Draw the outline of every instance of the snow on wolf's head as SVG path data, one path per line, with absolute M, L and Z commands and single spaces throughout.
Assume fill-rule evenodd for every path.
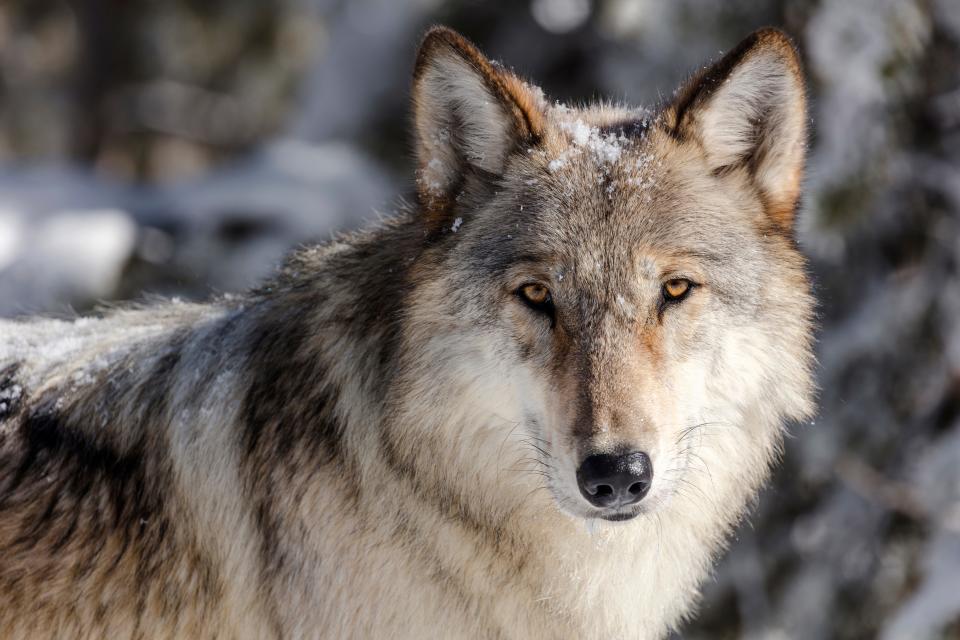
M 548 102 L 542 92 L 486 58 L 460 35 L 442 27 L 428 32 L 418 54 L 413 90 L 420 210 L 428 246 L 414 267 L 414 292 L 405 328 L 407 419 L 446 458 L 435 462 L 475 499 L 495 503 L 506 496 L 553 505 L 574 516 L 616 521 L 667 508 L 680 499 L 736 514 L 764 476 L 778 446 L 783 422 L 811 412 L 811 298 L 792 230 L 805 155 L 805 97 L 797 56 L 788 38 L 776 30 L 757 31 L 717 63 L 692 78 L 669 103 L 651 111 L 604 104 L 574 108 Z

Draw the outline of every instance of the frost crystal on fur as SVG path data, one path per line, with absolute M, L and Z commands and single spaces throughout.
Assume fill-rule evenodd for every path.
M 601 133 L 598 127 L 589 125 L 579 118 L 570 119 L 564 118 L 559 122 L 559 128 L 569 136 L 573 146 L 567 149 L 558 157 L 551 160 L 548 165 L 549 172 L 554 173 L 564 168 L 572 157 L 586 153 L 596 161 L 601 167 L 615 163 L 619 160 L 625 147 L 630 144 L 630 140 L 623 134 Z M 554 111 L 563 117 L 569 112 L 567 107 L 554 107 Z

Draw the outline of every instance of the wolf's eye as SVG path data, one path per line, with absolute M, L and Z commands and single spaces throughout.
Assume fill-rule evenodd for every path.
M 523 302 L 533 310 L 552 316 L 554 310 L 552 297 L 549 289 L 541 284 L 535 283 L 531 283 L 521 286 L 516 292 Z
M 689 293 L 693 285 L 689 280 L 681 278 L 676 278 L 666 281 L 662 287 L 664 300 L 668 302 L 675 302 L 684 299 Z

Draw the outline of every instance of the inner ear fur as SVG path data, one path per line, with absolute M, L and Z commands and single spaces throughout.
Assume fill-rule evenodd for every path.
M 716 63 L 697 74 L 680 90 L 665 114 L 664 121 L 676 139 L 700 144 L 710 169 L 717 175 L 740 168 L 745 169 L 756 187 L 771 223 L 787 232 L 791 232 L 799 199 L 806 152 L 806 95 L 799 56 L 790 38 L 778 29 L 766 28 L 754 32 Z
M 489 60 L 471 43 L 457 32 L 444 27 L 434 27 L 427 32 L 417 54 L 412 91 L 417 165 L 417 195 L 431 225 L 444 224 L 454 199 L 468 174 L 500 176 L 503 172 L 507 158 L 518 147 L 536 145 L 543 133 L 545 108 L 541 93 Z

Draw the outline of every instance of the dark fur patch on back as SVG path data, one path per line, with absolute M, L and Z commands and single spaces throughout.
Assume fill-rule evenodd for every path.
M 110 376 L 78 394 L 64 395 L 54 391 L 21 409 L 19 423 L 0 444 L 0 522 L 0 552 L 8 559 L 0 565 L 0 607 L 26 601 L 37 611 L 63 603 L 62 589 L 72 590 L 99 603 L 106 596 L 99 590 L 106 590 L 138 620 L 149 608 L 173 621 L 196 602 L 218 600 L 223 589 L 213 563 L 194 547 L 184 522 L 175 527 L 177 508 L 172 505 L 173 483 L 162 420 L 169 401 L 169 380 L 180 359 L 182 336 L 173 338 L 145 376 L 137 376 L 128 362 L 111 371 Z M 119 397 L 126 396 L 136 409 L 135 415 L 123 415 Z M 121 435 L 112 427 L 116 424 L 125 426 Z
M 142 443 L 122 452 L 102 442 L 97 442 L 81 430 L 70 426 L 51 408 L 42 408 L 28 415 L 21 426 L 22 448 L 18 456 L 6 450 L 2 466 L 9 470 L 0 489 L 0 517 L 18 519 L 20 523 L 18 537 L 7 541 L 5 552 L 22 552 L 42 549 L 44 553 L 61 553 L 69 545 L 81 545 L 86 548 L 79 554 L 88 562 L 73 569 L 74 578 L 79 579 L 99 566 L 117 567 L 126 554 L 135 552 L 141 560 L 137 578 L 145 584 L 153 576 L 160 560 L 169 550 L 166 539 L 169 524 L 156 474 L 158 469 L 148 470 Z M 114 556 L 108 559 L 97 557 L 107 536 L 115 541 Z
M 298 299 L 294 307 L 275 306 L 269 301 L 264 303 L 263 315 L 250 338 L 247 359 L 252 378 L 243 398 L 241 443 L 243 459 L 241 469 L 253 509 L 253 517 L 259 536 L 261 574 L 266 584 L 283 584 L 283 575 L 299 570 L 292 559 L 293 551 L 306 543 L 297 513 L 312 480 L 323 466 L 335 465 L 348 501 L 357 501 L 359 488 L 358 472 L 352 458 L 343 446 L 340 424 L 334 415 L 338 391 L 328 378 L 325 364 L 310 343 L 318 329 L 309 324 L 309 311 L 324 303 L 322 297 L 302 291 L 286 293 Z M 270 613 L 275 627 L 281 628 L 275 607 Z
M 244 449 L 248 455 L 256 457 L 268 453 L 284 460 L 297 451 L 319 456 L 318 463 L 328 462 L 340 453 L 340 432 L 330 413 L 333 407 L 332 390 L 327 388 L 326 372 L 318 354 L 308 347 L 311 330 L 302 314 L 295 315 L 286 310 L 271 310 L 255 330 L 249 351 L 250 367 L 253 378 L 244 398 L 243 414 L 245 419 L 243 438 Z

